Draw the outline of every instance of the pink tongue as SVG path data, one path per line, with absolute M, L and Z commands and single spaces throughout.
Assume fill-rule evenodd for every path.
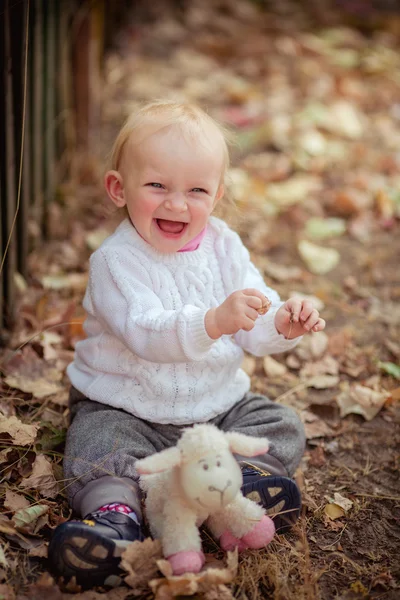
M 180 222 L 168 221 L 170 220 L 157 219 L 157 222 L 161 230 L 168 233 L 179 233 L 183 230 L 184 226 L 184 223 Z

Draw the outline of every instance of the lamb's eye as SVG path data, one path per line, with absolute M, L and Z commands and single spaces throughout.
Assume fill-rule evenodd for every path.
M 203 467 L 203 468 L 205 471 L 209 469 L 209 468 L 208 464 L 204 464 Z
M 217 467 L 220 467 L 221 466 L 221 462 L 218 460 L 216 464 Z

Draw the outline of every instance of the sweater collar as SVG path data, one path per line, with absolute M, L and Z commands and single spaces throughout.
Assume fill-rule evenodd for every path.
M 195 252 L 184 252 L 162 253 L 154 248 L 140 236 L 128 218 L 126 218 L 116 229 L 115 233 L 124 235 L 129 243 L 142 251 L 143 253 L 156 262 L 167 264 L 197 264 L 202 258 L 208 254 L 212 246 L 210 226 L 205 227 L 204 238 Z

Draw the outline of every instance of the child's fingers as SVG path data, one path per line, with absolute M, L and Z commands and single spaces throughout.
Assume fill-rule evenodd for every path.
M 287 301 L 285 305 L 285 309 L 291 314 L 293 320 L 296 324 L 299 320 L 300 316 L 300 312 L 302 308 L 302 303 L 301 299 L 297 298 L 291 298 L 291 299 Z
M 247 317 L 254 321 L 259 317 L 259 312 L 255 309 L 248 306 L 245 312 L 246 317 Z
M 325 329 L 326 323 L 324 319 L 320 318 L 317 323 L 312 329 L 312 331 L 317 332 L 321 331 Z
M 252 308 L 256 310 L 260 309 L 262 306 L 262 300 L 257 296 L 247 296 L 246 294 L 246 302 L 247 306 Z
M 309 331 L 315 327 L 319 321 L 319 314 L 317 310 L 313 309 L 311 313 L 307 319 L 303 323 L 303 328 L 307 331 Z
M 319 317 L 319 313 L 314 308 L 312 301 L 308 300 L 304 300 L 302 304 L 302 306 L 299 318 L 301 322 L 305 323 L 315 311 Z
M 261 308 L 265 300 L 265 296 L 263 293 L 256 289 L 252 288 L 250 288 L 242 290 L 242 292 L 245 296 L 249 296 L 259 300 L 258 306 L 254 306 L 255 309 Z

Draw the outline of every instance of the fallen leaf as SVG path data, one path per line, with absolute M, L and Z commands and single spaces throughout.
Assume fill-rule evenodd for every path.
M 349 384 L 345 381 L 343 385 L 343 390 L 336 398 L 340 411 L 340 416 L 343 417 L 351 413 L 362 415 L 368 421 L 372 420 L 382 408 L 386 401 L 390 397 L 390 393 L 385 390 L 377 391 L 361 385 L 357 383 Z
M 179 576 L 173 576 L 170 564 L 165 560 L 156 561 L 160 570 L 165 576 L 164 578 L 150 580 L 149 584 L 155 596 L 156 600 L 171 600 L 177 596 L 188 595 L 193 595 L 199 593 L 206 593 L 211 590 L 216 586 L 222 586 L 223 598 L 231 598 L 226 594 L 230 591 L 224 585 L 232 582 L 236 576 L 238 565 L 238 554 L 237 549 L 233 552 L 227 552 L 227 566 L 224 568 L 204 568 L 200 573 L 189 573 Z
M 14 591 L 10 585 L 6 584 L 0 584 L 0 596 L 1 600 L 15 600 L 15 595 Z
M 338 217 L 324 218 L 312 217 L 306 223 L 305 230 L 305 234 L 315 239 L 324 239 L 339 236 L 346 232 L 346 224 L 345 220 Z
M 323 447 L 321 446 L 317 446 L 317 447 L 309 452 L 310 459 L 309 461 L 309 465 L 312 466 L 317 467 L 321 467 L 325 465 L 326 463 L 326 459 Z
M 29 346 L 25 346 L 22 351 L 16 353 L 5 365 L 5 370 L 7 375 L 4 380 L 10 387 L 15 388 L 28 393 L 32 393 L 34 397 L 40 399 L 50 395 L 60 393 L 63 389 L 60 383 L 63 373 L 39 357 L 33 349 Z
M 269 201 L 276 205 L 279 209 L 283 209 L 293 205 L 304 201 L 309 197 L 310 193 L 315 192 L 320 190 L 321 184 L 319 178 L 312 175 L 308 175 L 298 174 L 283 182 L 268 184 L 266 188 L 266 195 L 267 201 Z
M 128 574 L 125 578 L 125 582 L 136 591 L 141 590 L 148 589 L 149 580 L 157 575 L 158 568 L 156 561 L 162 557 L 161 541 L 147 538 L 142 542 L 136 541 L 129 545 L 122 555 L 120 565 Z
M 400 380 L 400 365 L 397 365 L 391 362 L 378 362 L 378 367 L 384 371 L 388 374 L 397 379 Z
M 345 513 L 344 509 L 340 506 L 334 503 L 330 503 L 325 506 L 324 511 L 324 512 L 331 520 L 335 520 L 340 518 L 344 516 L 346 514 Z
M 313 377 L 309 380 L 307 382 L 308 387 L 311 387 L 317 389 L 326 389 L 330 388 L 335 387 L 339 384 L 340 378 L 334 375 L 328 375 L 320 374 L 322 375 L 317 375 Z
M 110 236 L 110 231 L 103 228 L 99 228 L 99 229 L 92 231 L 86 235 L 85 241 L 87 245 L 92 252 L 98 249 L 105 239 Z
M 254 373 L 256 368 L 256 361 L 254 357 L 247 355 L 246 354 L 242 362 L 241 367 L 250 378 Z
M 263 368 L 266 375 L 271 378 L 279 378 L 283 376 L 287 373 L 287 367 L 283 364 L 277 361 L 270 356 L 265 356 L 263 360 Z
M 7 488 L 6 491 L 5 499 L 4 503 L 4 507 L 11 511 L 15 512 L 19 510 L 24 509 L 30 506 L 30 502 L 23 496 L 14 492 Z
M 34 557 L 43 558 L 47 558 L 48 556 L 48 542 L 44 542 L 39 545 L 40 546 L 34 547 L 33 547 L 28 551 L 28 555 Z
M 301 240 L 298 244 L 298 249 L 301 257 L 304 261 L 311 272 L 315 274 L 325 274 L 334 269 L 338 264 L 340 260 L 340 255 L 336 249 L 318 246 L 306 240 Z
M 26 529 L 30 530 L 33 528 L 31 526 L 43 515 L 49 511 L 49 506 L 45 505 L 35 504 L 28 508 L 22 509 L 16 512 L 12 519 L 12 521 L 17 529 Z
M 6 569 L 10 568 L 8 562 L 6 558 L 4 549 L 1 543 L 0 544 L 0 565 Z
M 266 275 L 279 282 L 283 282 L 291 280 L 297 280 L 302 278 L 303 273 L 302 269 L 296 266 L 290 266 L 280 265 L 266 261 L 263 265 L 263 269 Z
M 347 513 L 352 507 L 354 503 L 350 500 L 346 498 L 336 491 L 334 494 L 334 504 L 338 505 L 339 506 Z
M 52 462 L 43 454 L 38 454 L 33 465 L 33 470 L 31 476 L 22 480 L 19 486 L 23 489 L 35 489 L 43 496 L 47 498 L 55 498 L 59 491 L 59 485 L 55 478 L 53 471 Z
M 23 424 L 18 418 L 14 416 L 6 418 L 0 413 L 0 434 L 7 433 L 12 439 L 12 444 L 19 446 L 24 446 L 32 444 L 35 440 L 40 426 L 37 424 Z
M 307 439 L 313 439 L 321 437 L 327 437 L 335 435 L 335 433 L 332 428 L 316 415 L 310 411 L 304 410 L 300 412 L 300 416 L 304 424 L 305 431 Z
M 86 288 L 88 279 L 88 273 L 68 273 L 70 274 L 51 275 L 42 277 L 41 280 L 42 284 L 45 289 L 60 290 L 67 289 L 71 289 L 75 291 L 84 292 Z
M 317 376 L 326 375 L 334 376 L 338 375 L 339 371 L 339 365 L 338 361 L 329 355 L 325 355 L 322 359 L 314 362 L 308 362 L 304 365 L 300 371 L 300 377 L 303 379 L 307 379 L 312 378 Z
M 297 357 L 304 361 L 314 360 L 322 357 L 326 350 L 328 346 L 328 335 L 324 332 L 319 332 L 304 336 L 304 337 L 294 351 Z
M 43 331 L 38 338 L 38 340 L 43 349 L 43 355 L 45 360 L 48 361 L 55 359 L 58 357 L 57 351 L 53 347 L 53 345 L 60 344 L 62 341 L 62 337 L 58 333 L 51 331 Z

